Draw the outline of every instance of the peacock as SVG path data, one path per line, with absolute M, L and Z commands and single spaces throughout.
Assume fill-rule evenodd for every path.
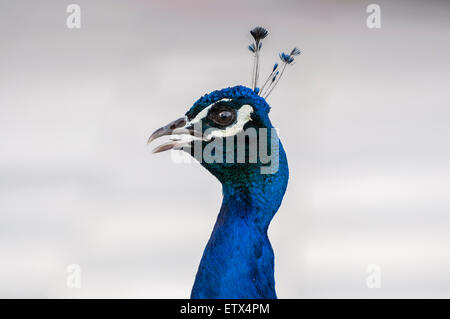
M 220 181 L 222 185 L 223 201 L 213 230 L 202 256 L 191 293 L 191 299 L 277 299 L 274 275 L 274 254 L 267 233 L 270 222 L 280 206 L 288 184 L 289 172 L 286 154 L 268 115 L 270 110 L 267 99 L 281 78 L 287 66 L 292 65 L 295 57 L 301 53 L 297 47 L 287 53 L 279 53 L 280 61 L 273 66 L 271 75 L 258 87 L 260 53 L 263 39 L 267 37 L 268 31 L 262 27 L 256 27 L 250 31 L 253 41 L 248 47 L 254 58 L 251 88 L 240 85 L 217 90 L 203 96 L 197 100 L 184 116 L 155 131 L 148 140 L 148 144 L 161 136 L 170 136 L 170 140 L 154 148 L 153 154 L 169 150 L 181 150 L 188 153 Z

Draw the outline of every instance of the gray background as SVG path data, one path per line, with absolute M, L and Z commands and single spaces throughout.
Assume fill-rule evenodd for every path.
M 249 29 L 261 24 L 271 31 L 262 51 L 262 76 L 268 74 L 280 51 L 298 46 L 304 51 L 269 98 L 272 122 L 278 127 L 288 155 L 291 177 L 286 197 L 269 230 L 276 257 L 277 294 L 282 298 L 331 297 L 450 297 L 450 152 L 447 144 L 450 131 L 449 55 L 450 3 L 446 1 L 376 1 L 381 7 L 382 29 L 367 29 L 367 1 L 76 1 L 81 7 L 81 30 L 66 28 L 66 1 L 0 1 L 0 297 L 115 297 L 188 298 L 201 255 L 216 218 L 221 199 L 221 185 L 198 164 L 173 164 L 170 153 L 152 155 L 145 143 L 151 131 L 184 114 L 197 98 L 213 89 L 250 83 L 252 59 L 246 47 L 250 42 Z M 66 284 L 68 264 L 80 264 L 82 289 L 68 289 Z M 366 284 L 368 264 L 378 264 L 381 269 L 381 289 L 369 289 Z

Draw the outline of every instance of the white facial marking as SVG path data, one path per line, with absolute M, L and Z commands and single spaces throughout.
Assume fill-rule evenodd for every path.
M 223 138 L 235 135 L 243 130 L 244 125 L 251 120 L 251 114 L 253 111 L 253 107 L 247 104 L 242 106 L 237 112 L 237 116 L 236 121 L 234 124 L 223 129 L 215 128 L 211 128 L 207 130 L 208 134 L 204 136 L 204 139 L 209 140 L 214 137 L 219 137 Z M 200 122 L 207 117 L 209 111 L 212 106 L 218 102 L 223 101 L 230 101 L 233 99 L 225 98 L 211 104 L 200 112 L 190 121 L 185 125 L 188 126 L 194 125 Z
M 195 118 L 190 121 L 187 125 L 192 125 L 197 123 L 205 118 L 206 118 L 207 115 L 209 110 L 212 106 L 218 102 L 223 101 L 230 101 L 232 100 L 228 98 L 224 98 L 220 100 L 213 103 L 207 107 L 197 114 Z
M 204 137 L 208 140 L 214 137 L 227 137 L 235 135 L 241 131 L 242 131 L 244 126 L 247 122 L 251 121 L 251 113 L 253 112 L 253 108 L 247 104 L 242 106 L 237 112 L 237 118 L 234 124 L 223 129 L 216 128 L 208 130 L 208 134 Z

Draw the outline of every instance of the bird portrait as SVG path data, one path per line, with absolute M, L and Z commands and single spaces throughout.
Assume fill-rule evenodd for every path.
M 155 147 L 153 152 L 158 153 L 171 150 L 185 152 L 194 158 L 222 184 L 223 199 L 217 219 L 199 265 L 191 293 L 192 299 L 277 299 L 274 274 L 274 254 L 267 232 L 271 221 L 281 205 L 288 184 L 289 174 L 287 155 L 269 116 L 270 106 L 267 101 L 288 67 L 294 64 L 295 59 L 301 52 L 297 48 L 279 54 L 280 61 L 275 63 L 269 76 L 259 83 L 259 73 L 260 55 L 263 41 L 268 35 L 268 31 L 262 27 L 256 27 L 250 31 L 252 43 L 247 47 L 254 59 L 251 86 L 239 85 L 216 90 L 200 97 L 187 111 L 185 115 L 156 130 L 148 140 L 149 144 L 164 136 L 169 136 L 170 140 Z

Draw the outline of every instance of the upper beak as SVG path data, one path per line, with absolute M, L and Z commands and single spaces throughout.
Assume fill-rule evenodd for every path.
M 154 132 L 152 134 L 148 139 L 147 144 L 149 144 L 154 140 L 160 137 L 170 135 L 180 135 L 184 134 L 195 135 L 194 133 L 195 131 L 186 127 L 188 120 L 186 116 L 178 119 L 158 129 Z M 181 147 L 189 145 L 193 140 L 176 140 L 174 139 L 170 141 L 160 145 L 153 149 L 153 153 L 157 153 L 172 149 L 177 147 Z
M 152 134 L 149 138 L 147 142 L 147 144 L 149 144 L 154 140 L 159 137 L 169 135 L 171 135 L 175 129 L 180 128 L 185 126 L 187 122 L 186 117 L 183 117 L 171 122 L 165 126 L 162 127 L 153 132 Z

